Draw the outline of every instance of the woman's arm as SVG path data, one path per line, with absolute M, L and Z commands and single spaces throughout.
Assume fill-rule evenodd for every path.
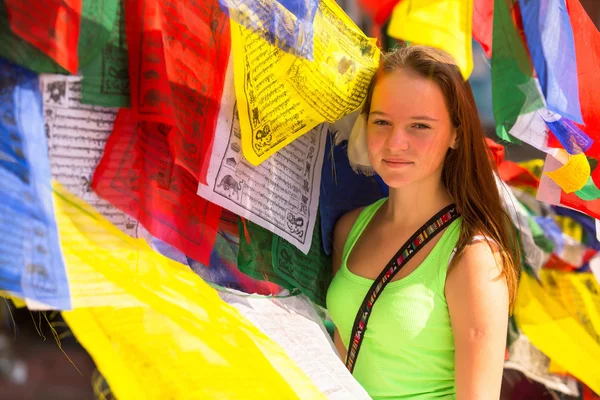
M 500 277 L 501 268 L 490 246 L 485 242 L 479 242 L 469 246 L 461 258 L 449 271 L 446 281 L 445 292 L 449 310 L 455 345 L 456 391 L 458 400 L 499 399 L 500 393 L 505 353 L 509 308 L 509 299 L 506 281 Z

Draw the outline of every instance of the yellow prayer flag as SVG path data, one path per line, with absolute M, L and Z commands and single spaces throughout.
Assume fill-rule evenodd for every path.
M 444 50 L 453 56 L 459 67 L 465 80 L 469 77 L 473 69 L 472 50 L 472 22 L 473 0 L 402 0 L 394 7 L 388 28 L 388 34 L 392 37 L 415 44 L 431 46 Z
M 597 367 L 597 363 L 600 358 L 600 338 L 597 324 L 600 308 L 599 286 L 591 273 L 571 273 L 542 269 L 541 276 L 543 286 L 526 273 L 521 275 L 514 315 L 518 326 L 535 346 L 555 362 L 595 391 L 600 393 L 600 371 Z
M 554 219 L 562 232 L 573 239 L 579 243 L 583 243 L 583 228 L 581 224 L 568 216 L 564 216 L 556 215 Z
M 364 101 L 370 81 L 378 66 L 380 53 L 375 40 L 366 36 L 333 0 L 321 0 L 314 21 L 314 61 L 291 54 L 270 43 L 258 34 L 231 19 L 232 49 L 234 64 L 234 82 L 240 122 L 243 154 L 251 164 L 258 165 L 274 153 L 319 124 L 325 122 L 334 122 L 359 108 Z
M 8 292 L 2 291 L 0 291 L 0 297 L 2 297 L 6 299 L 10 299 L 13 303 L 16 308 L 22 308 L 26 307 L 26 302 L 22 299 L 16 296 L 15 296 Z
M 563 376 L 568 375 L 568 371 L 556 362 L 552 360 L 551 359 L 548 368 L 548 372 L 554 374 Z
M 554 171 L 546 172 L 545 173 L 560 186 L 565 193 L 571 193 L 581 189 L 586 183 L 590 175 L 590 166 L 585 154 L 580 154 L 569 156 L 568 161 L 561 167 Z
M 520 166 L 525 168 L 535 176 L 539 179 L 541 176 L 543 169 L 544 164 L 544 160 L 542 159 L 534 159 L 530 160 L 518 163 Z
M 62 313 L 74 334 L 91 355 L 117 398 L 124 400 L 130 399 L 203 398 L 254 399 L 275 398 L 325 398 L 321 392 L 279 346 L 219 297 L 217 293 L 189 268 L 154 252 L 144 240 L 131 238 L 109 222 L 89 205 L 55 183 L 54 198 L 57 221 L 75 309 Z M 93 305 L 77 309 L 80 304 Z

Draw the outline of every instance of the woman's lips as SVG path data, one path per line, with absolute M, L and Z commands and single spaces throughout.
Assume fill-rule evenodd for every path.
M 392 159 L 384 159 L 383 161 L 386 166 L 393 168 L 403 168 L 411 165 L 415 163 L 408 161 L 404 160 Z

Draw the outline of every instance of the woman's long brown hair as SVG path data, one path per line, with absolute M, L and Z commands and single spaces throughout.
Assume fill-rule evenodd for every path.
M 455 255 L 449 268 L 463 255 L 466 248 L 476 235 L 483 235 L 489 243 L 495 243 L 503 272 L 500 277 L 506 278 L 509 294 L 509 308 L 512 312 L 515 300 L 521 259 L 519 244 L 510 218 L 504 210 L 489 157 L 489 151 L 479 117 L 470 84 L 464 80 L 454 59 L 444 51 L 426 46 L 411 46 L 397 49 L 381 56 L 379 71 L 371 83 L 363 110 L 368 116 L 373 90 L 378 76 L 402 69 L 409 69 L 426 78 L 433 80 L 443 92 L 451 120 L 457 132 L 456 148 L 448 151 L 443 166 L 442 181 L 462 216 L 462 228 Z

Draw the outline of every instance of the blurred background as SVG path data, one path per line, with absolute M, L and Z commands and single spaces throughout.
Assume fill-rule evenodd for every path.
M 26 308 L 15 308 L 7 301 L 0 301 L 0 399 L 44 399 L 48 400 L 110 398 L 102 378 L 97 372 L 91 359 L 70 333 L 58 313 L 31 312 Z M 490 138 L 497 140 L 493 118 L 491 75 L 489 61 L 478 43 L 474 42 L 474 69 L 470 79 L 483 125 Z M 521 373 L 515 370 L 506 370 L 503 384 L 502 399 L 575 399 L 549 390 L 541 384 L 527 378 Z M 372 22 L 363 12 L 355 0 L 340 0 L 338 2 L 352 19 L 369 35 L 372 31 Z M 542 157 L 542 153 L 524 143 L 518 146 L 505 144 L 507 158 L 514 161 L 522 161 Z M 600 23 L 600 0 L 580 0 L 597 27 Z M 597 398 L 582 389 L 582 394 L 579 398 Z

